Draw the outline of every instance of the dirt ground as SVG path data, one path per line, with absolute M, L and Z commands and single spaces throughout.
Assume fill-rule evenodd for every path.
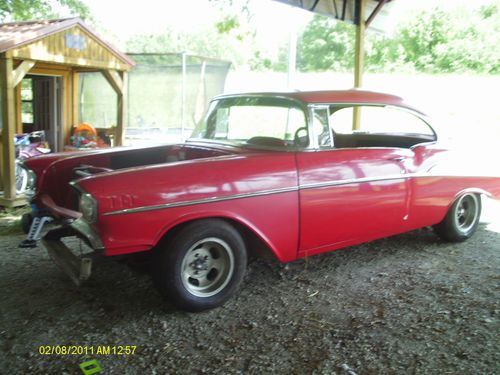
M 441 242 L 428 228 L 284 265 L 271 261 L 256 261 L 249 265 L 247 278 L 240 292 L 222 308 L 195 314 L 180 312 L 162 300 L 145 271 L 106 259 L 99 260 L 92 278 L 85 287 L 75 288 L 41 249 L 23 250 L 16 247 L 22 235 L 1 236 L 0 283 L 1 296 L 0 319 L 0 374 L 83 374 L 78 365 L 88 360 L 96 360 L 102 368 L 102 374 L 493 374 L 500 374 L 500 251 L 500 203 L 487 202 L 480 227 L 472 239 L 459 245 Z M 40 346 L 75 345 L 84 347 L 88 355 L 40 355 Z M 112 348 L 126 345 L 137 346 L 134 355 L 88 353 L 103 346 Z

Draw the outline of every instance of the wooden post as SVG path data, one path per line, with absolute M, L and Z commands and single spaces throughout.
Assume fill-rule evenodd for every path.
M 182 88 L 181 95 L 182 93 L 181 110 L 181 140 L 185 142 L 184 134 L 185 130 L 186 118 L 186 109 L 187 87 L 187 57 L 186 52 L 182 52 L 181 58 L 182 70 Z
M 296 83 L 295 81 L 296 73 L 297 51 L 297 28 L 293 26 L 289 33 L 288 57 L 287 78 L 287 85 L 288 89 L 293 89 Z
M 118 103 L 117 107 L 118 113 L 118 117 L 116 133 L 115 138 L 115 146 L 122 146 L 124 142 L 124 135 L 125 129 L 127 125 L 127 121 L 128 95 L 128 81 L 127 72 L 124 71 L 120 73 L 122 81 L 122 89 L 120 93 L 118 93 Z
M 73 70 L 70 75 L 71 95 L 71 121 L 70 119 L 71 128 L 78 125 L 79 121 L 79 106 L 78 85 L 78 81 L 79 77 L 77 71 Z
M 128 81 L 127 72 L 118 72 L 115 70 L 104 70 L 102 72 L 105 77 L 117 94 L 117 124 L 115 136 L 115 146 L 119 146 L 123 145 L 124 131 L 126 127 L 127 119 L 127 111 L 128 105 L 127 101 L 128 97 L 127 90 L 128 92 Z
M 15 104 L 16 102 L 15 109 L 15 115 L 16 121 L 15 132 L 18 134 L 23 133 L 22 116 L 22 103 L 21 90 L 21 86 L 23 85 L 19 84 L 15 87 Z
M 358 88 L 362 87 L 362 83 L 364 64 L 364 40 L 366 24 L 365 23 L 365 0 L 356 0 L 355 9 L 356 34 L 355 47 L 355 56 L 354 79 L 354 87 Z M 352 126 L 353 130 L 360 130 L 361 111 L 361 107 L 354 107 L 353 116 L 353 124 Z
M 15 179 L 15 149 L 14 145 L 15 127 L 15 104 L 13 78 L 13 60 L 4 54 L 0 58 L 0 82 L 2 113 L 2 172 L 3 188 L 4 194 L 0 204 L 9 206 L 12 205 L 9 201 L 13 202 L 16 198 Z

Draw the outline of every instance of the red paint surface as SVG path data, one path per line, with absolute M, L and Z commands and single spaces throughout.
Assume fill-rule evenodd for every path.
M 411 149 L 395 148 L 377 148 L 337 149 L 321 151 L 285 152 L 247 150 L 235 147 L 188 143 L 181 145 L 158 146 L 146 149 L 112 149 L 85 153 L 57 154 L 27 160 L 26 165 L 38 174 L 38 205 L 44 205 L 40 197 L 47 193 L 56 206 L 77 211 L 77 193 L 67 185 L 75 179 L 73 169 L 78 166 L 87 165 L 114 170 L 78 180 L 78 185 L 98 200 L 99 212 L 98 222 L 94 226 L 104 244 L 106 256 L 149 250 L 171 229 L 180 224 L 202 218 L 219 217 L 234 221 L 254 232 L 273 252 L 279 260 L 284 261 L 356 244 L 438 223 L 443 219 L 449 207 L 459 194 L 465 191 L 484 192 L 500 199 L 500 178 L 496 177 L 469 177 L 465 174 L 446 176 L 447 167 L 439 167 L 453 161 L 448 150 L 436 143 L 422 144 Z M 344 92 L 290 93 L 285 95 L 304 102 L 345 102 L 382 103 L 408 107 L 401 98 L 389 95 L 351 90 Z M 158 209 L 142 212 L 105 215 L 114 211 L 194 201 L 212 198 L 237 198 L 221 201 Z M 122 162 L 132 160 L 149 160 L 151 165 L 123 169 Z M 268 195 L 249 196 L 245 195 L 280 190 L 286 191 Z M 65 210 L 55 209 L 60 217 Z M 327 183 L 331 186 L 310 186 Z

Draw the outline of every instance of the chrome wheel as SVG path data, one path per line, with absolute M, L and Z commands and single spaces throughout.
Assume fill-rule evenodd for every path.
M 156 285 L 165 296 L 178 307 L 184 310 L 193 312 L 206 310 L 220 306 L 224 303 L 236 292 L 244 277 L 246 269 L 247 259 L 245 242 L 239 232 L 230 224 L 224 220 L 215 218 L 194 221 L 186 224 L 165 241 L 165 247 L 159 244 L 152 267 L 153 278 Z
M 230 246 L 224 241 L 218 238 L 210 237 L 199 241 L 189 248 L 182 261 L 181 270 L 181 276 L 183 285 L 188 292 L 198 297 L 209 297 L 214 295 L 221 291 L 230 281 L 234 271 L 235 263 L 233 252 Z
M 478 219 L 479 211 L 479 207 L 478 196 L 473 194 L 466 194 L 460 197 L 455 207 L 455 214 L 454 216 L 456 228 L 461 232 L 465 234 L 469 232 L 475 225 Z

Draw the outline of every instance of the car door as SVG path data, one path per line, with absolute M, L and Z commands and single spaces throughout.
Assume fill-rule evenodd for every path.
M 300 216 L 301 228 L 299 246 L 299 256 L 305 256 L 359 243 L 405 231 L 409 198 L 407 165 L 412 163 L 413 153 L 410 149 L 391 147 L 358 147 L 336 148 L 317 142 L 317 149 L 297 153 L 297 164 L 299 180 L 300 202 Z M 326 114 L 318 116 L 318 109 L 315 109 L 315 118 L 325 118 Z

